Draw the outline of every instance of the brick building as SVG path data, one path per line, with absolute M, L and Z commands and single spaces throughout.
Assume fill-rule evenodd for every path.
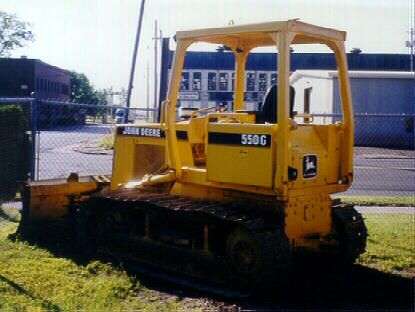
M 65 101 L 70 99 L 70 92 L 71 88 L 70 81 L 70 75 L 69 71 L 48 64 L 36 59 L 30 59 L 24 57 L 20 58 L 0 58 L 0 97 L 29 97 L 33 91 L 38 99 L 52 99 Z

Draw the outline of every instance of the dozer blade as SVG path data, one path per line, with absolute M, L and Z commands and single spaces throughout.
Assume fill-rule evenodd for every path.
M 23 208 L 23 217 L 25 222 L 29 221 L 33 219 L 40 220 L 48 220 L 62 218 L 69 214 L 69 207 L 72 200 L 80 200 L 110 184 L 110 176 L 89 176 L 79 177 L 75 174 L 71 174 L 67 179 L 54 179 L 38 181 L 30 181 L 25 183 L 22 190 Z

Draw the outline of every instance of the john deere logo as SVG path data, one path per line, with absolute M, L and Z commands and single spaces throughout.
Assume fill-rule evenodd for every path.
M 303 177 L 306 178 L 311 178 L 316 176 L 317 174 L 317 156 L 315 155 L 305 155 L 303 159 Z

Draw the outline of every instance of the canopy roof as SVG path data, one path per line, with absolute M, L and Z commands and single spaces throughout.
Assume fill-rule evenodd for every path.
M 223 44 L 234 47 L 248 46 L 253 47 L 276 45 L 270 34 L 277 32 L 286 31 L 295 33 L 293 44 L 318 43 L 326 43 L 332 41 L 345 41 L 346 37 L 346 32 L 314 25 L 302 22 L 296 19 L 285 21 L 276 21 L 256 24 L 236 25 L 218 28 L 210 28 L 186 31 L 178 31 L 175 37 L 179 40 L 188 40 L 204 42 L 216 44 Z

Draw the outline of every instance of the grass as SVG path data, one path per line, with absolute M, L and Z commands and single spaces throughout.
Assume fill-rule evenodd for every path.
M 340 198 L 343 202 L 361 206 L 406 206 L 415 207 L 415 196 L 336 196 L 336 198 Z
M 125 272 L 110 265 L 99 261 L 93 261 L 84 265 L 80 265 L 69 259 L 57 257 L 48 251 L 39 247 L 24 242 L 10 240 L 8 236 L 16 231 L 17 223 L 8 221 L 2 223 L 0 218 L 0 311 L 131 311 L 135 310 L 154 311 L 194 311 L 202 308 L 195 302 L 190 308 L 187 302 L 172 296 L 160 296 L 157 292 L 148 289 L 140 284 L 139 280 L 128 276 Z M 359 263 L 386 272 L 410 272 L 415 273 L 415 260 L 414 215 L 405 214 L 366 214 L 365 218 L 369 233 L 367 252 L 360 257 Z
M 373 267 L 385 272 L 392 272 L 401 271 L 415 274 L 415 216 L 412 214 L 366 214 L 365 219 L 369 235 L 368 239 L 367 252 L 362 255 L 359 260 L 359 263 Z
M 157 300 L 153 292 L 140 285 L 139 281 L 128 276 L 125 272 L 116 269 L 107 264 L 96 261 L 91 262 L 85 266 L 79 265 L 68 259 L 56 257 L 46 250 L 21 242 L 8 239 L 8 235 L 15 232 L 18 223 L 4 222 L 0 227 L 0 311 L 131 311 L 135 310 L 152 311 L 170 311 L 185 310 L 178 299 L 173 297 L 163 300 Z
M 103 148 L 106 149 L 113 149 L 114 147 L 114 141 L 115 137 L 114 134 L 109 134 L 111 135 L 106 135 L 99 141 L 98 146 Z

